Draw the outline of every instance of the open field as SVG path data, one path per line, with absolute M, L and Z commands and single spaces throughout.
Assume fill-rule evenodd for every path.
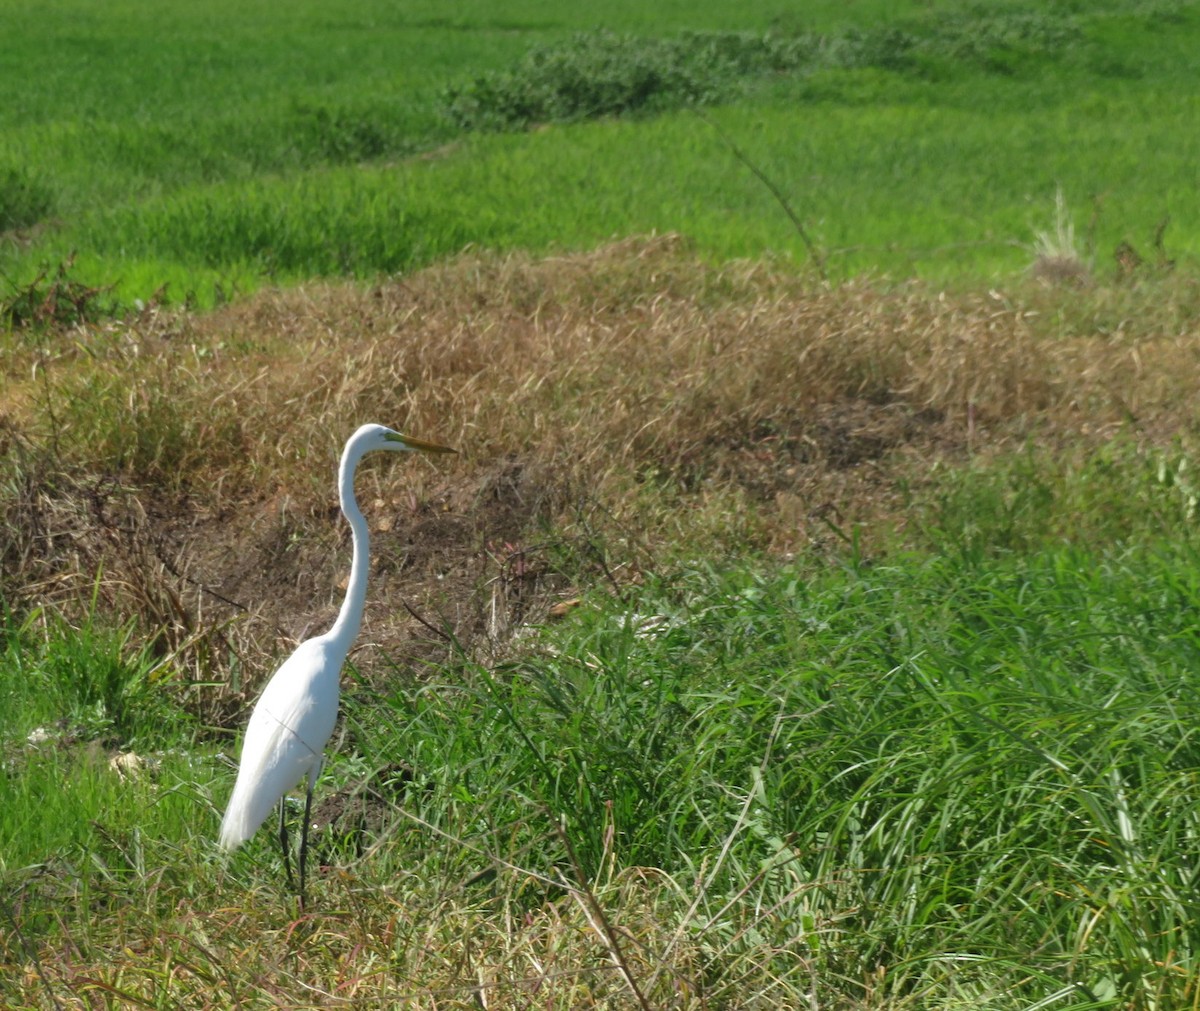
M 847 1011 L 1179 1010 L 1200 1008 L 1200 745 L 1199 343 L 1195 99 L 1200 13 L 1178 1 L 807 3 L 803 19 L 773 4 L 486 4 L 216 5 L 35 3 L 9 4 L 0 79 L 21 83 L 0 114 L 0 1004 L 7 1008 L 595 1008 Z M 366 419 L 458 447 L 454 458 L 368 460 L 356 482 L 373 546 L 366 624 L 343 677 L 343 706 L 316 796 L 308 912 L 298 912 L 269 830 L 226 861 L 214 845 L 248 708 L 279 659 L 335 615 L 351 549 L 332 484 L 341 441 Z
M 371 276 L 417 268 L 471 246 L 500 250 L 579 251 L 622 235 L 677 231 L 689 235 L 710 260 L 776 254 L 841 279 L 865 271 L 934 279 L 1009 278 L 1026 267 L 1037 233 L 1052 228 L 1060 189 L 1073 218 L 1080 254 L 1109 275 L 1122 242 L 1148 263 L 1196 256 L 1194 97 L 1200 20 L 1192 4 L 1111 1 L 1086 7 L 1001 5 L 991 14 L 966 4 L 892 5 L 886 16 L 867 4 L 838 21 L 827 4 L 797 22 L 766 6 L 640 12 L 614 4 L 597 35 L 597 11 L 574 21 L 533 2 L 502 20 L 462 10 L 454 19 L 364 2 L 334 24 L 320 7 L 180 13 L 174 4 L 131 6 L 104 16 L 63 4 L 51 18 L 30 7 L 14 21 L 25 44 L 12 47 L 6 71 L 22 98 L 0 112 L 0 270 L 18 286 L 69 258 L 83 283 L 115 286 L 119 298 L 219 301 L 267 282 L 323 275 Z M 806 234 L 800 235 L 755 169 L 789 201 Z

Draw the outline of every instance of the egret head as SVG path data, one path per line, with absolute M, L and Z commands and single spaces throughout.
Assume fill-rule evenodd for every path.
M 442 445 L 410 437 L 378 424 L 365 424 L 356 431 L 347 444 L 347 451 L 354 447 L 354 455 L 358 456 L 376 450 L 405 451 L 416 451 L 434 453 L 455 453 L 453 449 Z

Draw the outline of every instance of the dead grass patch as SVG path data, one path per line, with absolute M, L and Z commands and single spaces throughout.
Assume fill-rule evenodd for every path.
M 249 670 L 333 614 L 349 549 L 332 490 L 334 464 L 344 436 L 366 418 L 459 447 L 455 460 L 366 466 L 358 492 L 377 535 L 367 643 L 429 652 L 438 640 L 402 606 L 408 599 L 469 642 L 493 642 L 583 581 L 615 585 L 669 556 L 798 551 L 834 540 L 831 528 L 882 532 L 902 523 L 900 482 L 921 475 L 933 460 L 957 462 L 1033 439 L 1052 445 L 1102 440 L 1121 428 L 1159 443 L 1191 428 L 1200 406 L 1196 286 L 1173 278 L 1174 287 L 957 293 L 856 282 L 829 289 L 753 263 L 705 267 L 676 236 L 619 242 L 590 254 L 546 259 L 475 256 L 374 286 L 322 285 L 268 292 L 202 317 L 151 308 L 134 320 L 68 330 L 33 344 L 10 334 L 3 351 L 4 591 L 11 599 L 62 600 L 78 596 L 102 570 L 105 606 L 171 632 L 164 647 L 184 653 L 209 630 L 251 625 L 218 647 L 249 653 Z
M 214 908 L 200 916 L 185 899 L 174 915 L 159 909 L 154 930 L 145 930 L 133 910 L 105 918 L 103 933 L 67 937 L 52 949 L 25 948 L 23 961 L 8 964 L 0 993 L 21 994 L 22 1006 L 84 1006 L 87 999 L 109 1006 L 181 1006 L 211 1008 L 264 1005 L 303 1008 L 415 1007 L 444 1009 L 623 1008 L 800 1007 L 806 975 L 790 979 L 759 959 L 732 957 L 725 977 L 705 976 L 711 946 L 722 943 L 696 924 L 682 925 L 687 897 L 676 884 L 654 871 L 633 869 L 596 888 L 563 893 L 532 908 L 522 900 L 520 872 L 506 873 L 503 885 L 513 893 L 477 899 L 443 897 L 401 889 L 384 890 L 344 872 L 326 882 L 329 907 L 316 915 L 293 920 L 274 895 L 225 892 Z M 639 1003 L 585 906 L 589 900 L 608 911 L 620 939 L 622 963 L 647 1003 Z M 166 893 L 143 897 L 154 906 L 167 900 Z M 731 931 L 743 910 L 728 910 Z M 802 967 L 803 957 L 793 954 L 790 961 Z

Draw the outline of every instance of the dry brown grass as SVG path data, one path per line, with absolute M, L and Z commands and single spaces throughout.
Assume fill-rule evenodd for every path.
M 668 237 L 609 246 L 591 255 L 535 262 L 521 256 L 464 260 L 374 288 L 341 285 L 268 292 L 205 317 L 148 314 L 130 322 L 58 338 L 53 351 L 10 352 L 5 409 L 11 424 L 41 432 L 58 420 L 57 442 L 66 455 L 146 480 L 208 486 L 206 498 L 219 503 L 218 491 L 294 487 L 304 475 L 322 482 L 344 436 L 362 417 L 378 417 L 459 445 L 467 469 L 516 453 L 541 462 L 566 479 L 623 479 L 647 467 L 672 476 L 720 445 L 761 442 L 764 427 L 805 429 L 823 407 L 847 402 L 934 412 L 951 426 L 1050 423 L 1068 428 L 1083 409 L 1092 425 L 1184 415 L 1200 395 L 1190 380 L 1200 350 L 1188 319 L 1103 319 L 1113 311 L 1153 311 L 1153 306 L 1091 294 L 1089 304 L 1071 306 L 1072 293 L 950 296 L 916 287 L 887 292 L 867 282 L 817 290 L 753 265 L 708 270 L 690 257 L 682 241 Z M 1054 316 L 1073 311 L 1096 316 L 1097 329 L 1064 337 Z M 38 359 L 49 370 L 52 395 L 43 396 L 40 376 L 20 382 Z
M 441 1009 L 603 1008 L 607 1009 L 812 1008 L 807 989 L 814 984 L 805 939 L 771 919 L 770 892 L 753 880 L 737 895 L 706 894 L 702 875 L 684 882 L 651 868 L 614 869 L 620 861 L 612 854 L 599 881 L 551 880 L 495 859 L 490 882 L 451 881 L 417 866 L 387 880 L 334 869 L 320 874 L 321 910 L 297 917 L 293 899 L 274 888 L 251 888 L 191 854 L 167 853 L 148 840 L 155 857 L 194 866 L 186 886 L 168 866 L 99 887 L 82 899 L 93 907 L 90 924 L 69 912 L 80 896 L 64 901 L 51 944 L 8 932 L 12 921 L 0 925 L 0 997 L 29 1008 L 150 1007 L 428 1008 Z M 55 888 L 55 868 L 43 868 L 42 889 Z M 846 1007 L 832 995 L 825 1007 Z
M 270 294 L 197 323 L 196 339 L 210 344 L 241 335 L 270 347 L 256 385 L 245 386 L 241 430 L 260 433 L 259 454 L 308 455 L 315 444 L 330 455 L 357 417 L 399 417 L 413 430 L 431 431 L 464 447 L 467 464 L 526 453 L 570 480 L 585 476 L 590 484 L 645 471 L 677 476 L 721 446 L 747 447 L 764 439 L 764 429 L 802 431 L 829 405 L 851 403 L 934 412 L 951 426 L 1052 424 L 1070 429 L 1082 409 L 1094 426 L 1121 422 L 1131 414 L 1147 422 L 1194 407 L 1197 392 L 1190 380 L 1199 351 L 1191 331 L 1165 329 L 1158 318 L 1120 319 L 1113 328 L 1064 337 L 1044 314 L 1064 312 L 1065 294 L 948 296 L 916 287 L 888 293 L 867 282 L 816 290 L 752 265 L 705 271 L 675 238 L 610 246 L 593 255 L 534 262 L 521 258 L 459 261 L 397 284 L 366 290 L 345 286 Z M 288 433 L 270 430 L 281 404 L 288 404 Z M 1106 312 L 1102 294 L 1083 311 Z
M 903 522 L 899 480 L 919 480 L 931 462 L 999 452 L 1032 437 L 1054 446 L 1099 441 L 1121 428 L 1158 443 L 1189 429 L 1200 408 L 1195 286 L 1178 279 L 1166 295 L 1162 287 L 951 294 L 865 282 L 817 288 L 762 266 L 705 267 L 671 236 L 621 242 L 591 254 L 535 261 L 522 256 L 470 258 L 377 286 L 321 285 L 264 293 L 206 316 L 151 311 L 129 321 L 47 337 L 9 336 L 4 353 L 3 429 L 6 593 L 39 599 L 76 597 L 104 567 L 108 605 L 170 632 L 168 647 L 178 650 L 234 615 L 255 614 L 259 622 L 240 647 L 294 638 L 321 621 L 336 603 L 346 549 L 332 494 L 332 468 L 344 435 L 369 418 L 460 447 L 455 460 L 367 467 L 358 492 L 381 537 L 373 599 L 392 619 L 371 624 L 385 642 L 418 628 L 398 604 L 402 591 L 439 605 L 463 637 L 498 637 L 567 586 L 546 559 L 546 544 L 570 544 L 578 556 L 601 560 L 588 578 L 615 584 L 669 555 L 795 551 L 831 540 L 830 526 L 884 532 Z
M 451 1009 L 590 1008 L 627 1009 L 640 1007 L 576 903 L 565 899 L 508 923 L 487 912 L 445 907 L 416 912 L 432 928 L 419 937 L 403 938 L 411 911 L 396 903 L 368 928 L 349 910 L 324 912 L 316 918 L 279 924 L 277 908 L 268 909 L 256 924 L 244 909 L 217 910 L 202 919 L 185 913 L 168 931 L 140 934 L 131 923 L 127 935 L 107 951 L 91 948 L 58 958 L 51 952 L 18 968 L 9 983 L 25 995 L 25 1007 L 55 1007 L 46 997 L 55 993 L 59 1007 L 173 1007 L 407 1008 Z M 675 966 L 648 965 L 636 942 L 631 940 L 631 969 L 646 982 L 660 969 L 655 991 L 643 995 L 652 1006 L 686 1010 L 717 1006 L 756 1006 L 724 988 L 727 1004 L 713 1004 L 695 972 L 703 957 L 694 947 L 678 952 Z M 620 904 L 630 918 L 657 919 L 672 912 L 662 901 L 662 890 L 650 893 L 629 884 L 611 889 L 604 900 Z M 771 997 L 769 972 L 756 981 Z M 802 1007 L 785 999 L 772 1007 Z

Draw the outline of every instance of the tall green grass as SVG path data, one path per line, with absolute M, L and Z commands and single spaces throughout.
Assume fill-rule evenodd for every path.
M 107 627 L 94 609 L 78 627 L 53 614 L 36 610 L 19 622 L 7 613 L 0 637 L 6 672 L 0 691 L 0 733 L 9 738 L 24 737 L 41 727 L 51 739 L 69 731 L 73 736 L 129 747 L 151 747 L 177 741 L 189 726 L 176 699 L 172 698 L 171 666 L 156 655 L 156 644 L 137 635 L 132 627 L 117 630 Z
M 921 487 L 907 487 L 910 545 L 975 561 L 988 556 L 1032 554 L 1061 544 L 1104 545 L 1152 542 L 1166 535 L 1191 541 L 1200 515 L 1200 484 L 1195 475 L 1195 455 L 1185 444 L 1147 450 L 1124 438 L 1115 438 L 1103 446 L 1066 458 L 1033 443 L 1000 459 L 958 467 L 938 467 Z
M 986 549 L 953 533 L 950 509 L 932 535 L 937 551 L 870 562 L 850 552 L 833 565 L 681 567 L 616 600 L 594 593 L 563 622 L 514 642 L 505 660 L 350 680 L 320 799 L 342 796 L 341 817 L 318 813 L 313 859 L 360 875 L 368 904 L 417 887 L 486 909 L 501 896 L 532 912 L 572 888 L 648 873 L 669 882 L 680 903 L 658 934 L 638 935 L 651 963 L 669 942 L 707 951 L 703 972 L 713 992 L 733 993 L 747 964 L 772 967 L 769 999 L 795 998 L 799 965 L 826 1001 L 880 999 L 904 1006 L 1034 1007 L 1054 997 L 1071 1006 L 1188 1007 L 1199 981 L 1195 867 L 1200 859 L 1200 736 L 1194 715 L 1200 700 L 1200 575 L 1192 536 L 1101 545 L 1031 542 L 1018 554 L 1000 539 Z M 152 917 L 176 908 L 283 901 L 275 839 L 264 830 L 221 876 L 209 865 L 218 809 L 232 773 L 193 745 L 191 725 L 126 641 L 87 630 L 39 636 L 29 624 L 7 638 L 1 836 L 10 911 L 27 936 L 105 932 L 103 908 L 144 907 Z M 163 754 L 158 772 L 125 781 L 106 761 L 116 744 Z M 67 880 L 94 898 L 86 921 L 52 908 Z M 55 868 L 44 894 L 22 867 Z M 52 726 L 51 741 L 30 742 L 30 729 Z M 313 901 L 337 882 L 319 877 Z
M 836 276 L 868 270 L 952 278 L 969 262 L 971 270 L 1013 279 L 1032 262 L 1035 235 L 1054 224 L 1056 192 L 1063 192 L 1084 246 L 1092 243 L 1101 271 L 1116 269 L 1108 257 L 1121 241 L 1130 241 L 1152 261 L 1156 226 L 1170 216 L 1167 247 L 1177 257 L 1191 256 L 1197 225 L 1180 168 L 1190 144 L 1185 101 L 1166 92 L 1098 100 L 1088 108 L 1048 109 L 1039 123 L 1018 107 L 1026 87 L 997 85 L 1009 103 L 981 112 L 906 104 L 823 104 L 818 118 L 784 103 L 759 109 L 749 123 L 741 109 L 712 111 L 719 133 L 701 120 L 683 118 L 586 124 L 536 134 L 476 137 L 448 160 L 380 168 L 329 169 L 317 176 L 272 179 L 246 186 L 222 184 L 99 214 L 76 230 L 73 242 L 92 253 L 79 259 L 79 269 L 93 274 L 116 269 L 116 279 L 143 287 L 155 276 L 297 278 L 411 270 L 475 244 L 498 249 L 575 250 L 635 231 L 684 231 L 711 257 L 754 257 L 773 251 L 807 263 L 807 247 L 769 194 L 731 153 L 723 133 L 786 191 Z M 1021 152 L 1022 174 L 994 155 L 997 132 Z M 1145 163 L 1140 152 L 1166 145 L 1181 157 Z M 890 85 L 886 74 L 859 78 L 880 98 Z M 1072 147 L 1062 146 L 1060 128 L 1069 115 Z M 1159 104 L 1154 119 L 1140 114 L 1145 99 Z
M 63 35 L 98 72 L 67 76 L 36 65 L 18 67 L 38 86 L 12 111 L 8 146 L 0 146 L 0 179 L 38 181 L 10 198 L 19 222 L 42 221 L 36 242 L 5 246 L 0 266 L 17 284 L 77 251 L 79 276 L 91 283 L 116 283 L 124 299 L 145 298 L 169 282 L 168 299 L 194 293 L 207 302 L 268 280 L 405 271 L 473 244 L 501 248 L 579 248 L 632 232 L 681 230 L 717 259 L 777 252 L 805 261 L 810 250 L 746 160 L 779 188 L 838 278 L 865 271 L 949 279 L 965 273 L 1012 277 L 1030 263 L 1036 233 L 1051 225 L 1060 188 L 1072 213 L 1083 256 L 1108 271 L 1118 244 L 1130 242 L 1145 260 L 1193 257 L 1197 227 L 1188 168 L 1197 158 L 1188 92 L 1200 22 L 1189 4 L 1140 5 L 1114 2 L 1098 8 L 956 8 L 933 17 L 907 10 L 864 24 L 831 24 L 826 12 L 803 24 L 771 24 L 770 12 L 656 12 L 652 25 L 618 4 L 580 23 L 533 4 L 510 24 L 480 15 L 401 17 L 368 4 L 339 22 L 308 8 L 276 34 L 267 12 L 229 20 L 226 35 L 207 16 L 159 9 L 193 37 L 193 48 L 169 46 L 130 10 L 111 20 L 90 16 L 67 28 L 58 20 L 21 20 L 31 54 L 44 51 L 37 37 Z M 476 138 L 451 121 L 441 96 L 476 79 L 489 95 L 510 85 L 559 95 L 532 118 L 576 117 L 593 112 L 592 92 L 666 87 L 657 118 L 575 125 L 503 138 Z M 570 47 L 571 33 L 597 25 L 646 35 L 598 60 L 598 33 Z M 669 112 L 674 101 L 718 98 L 728 104 L 710 114 L 720 133 L 689 112 Z M 262 61 L 237 62 L 251 32 L 276 39 Z M 755 56 L 762 49 L 793 53 L 794 64 L 764 75 Z M 149 76 L 104 92 L 106 76 L 131 67 Z M 679 48 L 682 28 L 726 31 Z M 673 99 L 670 68 L 680 61 L 685 88 Z M 1167 221 L 1166 253 L 1153 247 L 1158 227 Z M 163 49 L 152 59 L 136 59 L 143 44 Z M 548 55 L 520 60 L 536 44 Z M 538 84 L 546 65 L 561 69 Z
M 230 178 L 249 178 L 260 172 L 297 170 L 317 162 L 403 153 L 416 141 L 425 147 L 446 133 L 436 114 L 438 91 L 461 76 L 500 68 L 517 61 L 529 45 L 604 26 L 612 30 L 660 33 L 682 29 L 767 30 L 775 13 L 771 4 L 743 4 L 735 11 L 722 4 L 645 8 L 622 2 L 577 11 L 539 0 L 507 5 L 502 17 L 488 5 L 408 4 L 401 9 L 385 0 L 355 0 L 332 15 L 321 3 L 297 2 L 285 13 L 266 4 L 219 2 L 197 8 L 168 0 L 98 8 L 72 0 L 49 9 L 23 1 L 7 5 L 6 30 L 11 58 L 0 71 L 13 84 L 0 114 L 0 163 L 21 164 L 61 191 L 62 213 L 70 218 L 105 203 L 135 199 L 167 189 Z M 812 24 L 829 24 L 838 5 L 824 2 L 811 10 Z M 375 135 L 375 144 L 346 143 L 364 132 Z M 881 4 L 860 12 L 878 18 Z
M 1031 1007 L 1052 978 L 1081 999 L 1121 998 L 1136 1006 L 1178 1007 L 1198 978 L 1194 866 L 1200 855 L 1200 815 L 1191 801 L 1200 782 L 1200 735 L 1194 716 L 1200 696 L 1200 578 L 1190 546 L 1135 550 L 1044 549 L 1027 556 L 935 556 L 822 571 L 690 571 L 646 590 L 629 609 L 594 602 L 565 628 L 544 634 L 528 654 L 492 670 L 466 668 L 367 704 L 361 696 L 349 706 L 361 752 L 380 764 L 410 763 L 412 775 L 398 786 L 406 814 L 479 852 L 551 875 L 571 862 L 553 826 L 561 823 L 586 877 L 601 876 L 607 864 L 654 867 L 704 894 L 690 931 L 721 931 L 714 912 L 745 887 L 774 909 L 756 928 L 833 976 L 862 980 L 882 965 L 894 994 L 945 987 L 947 966 L 978 962 Z

